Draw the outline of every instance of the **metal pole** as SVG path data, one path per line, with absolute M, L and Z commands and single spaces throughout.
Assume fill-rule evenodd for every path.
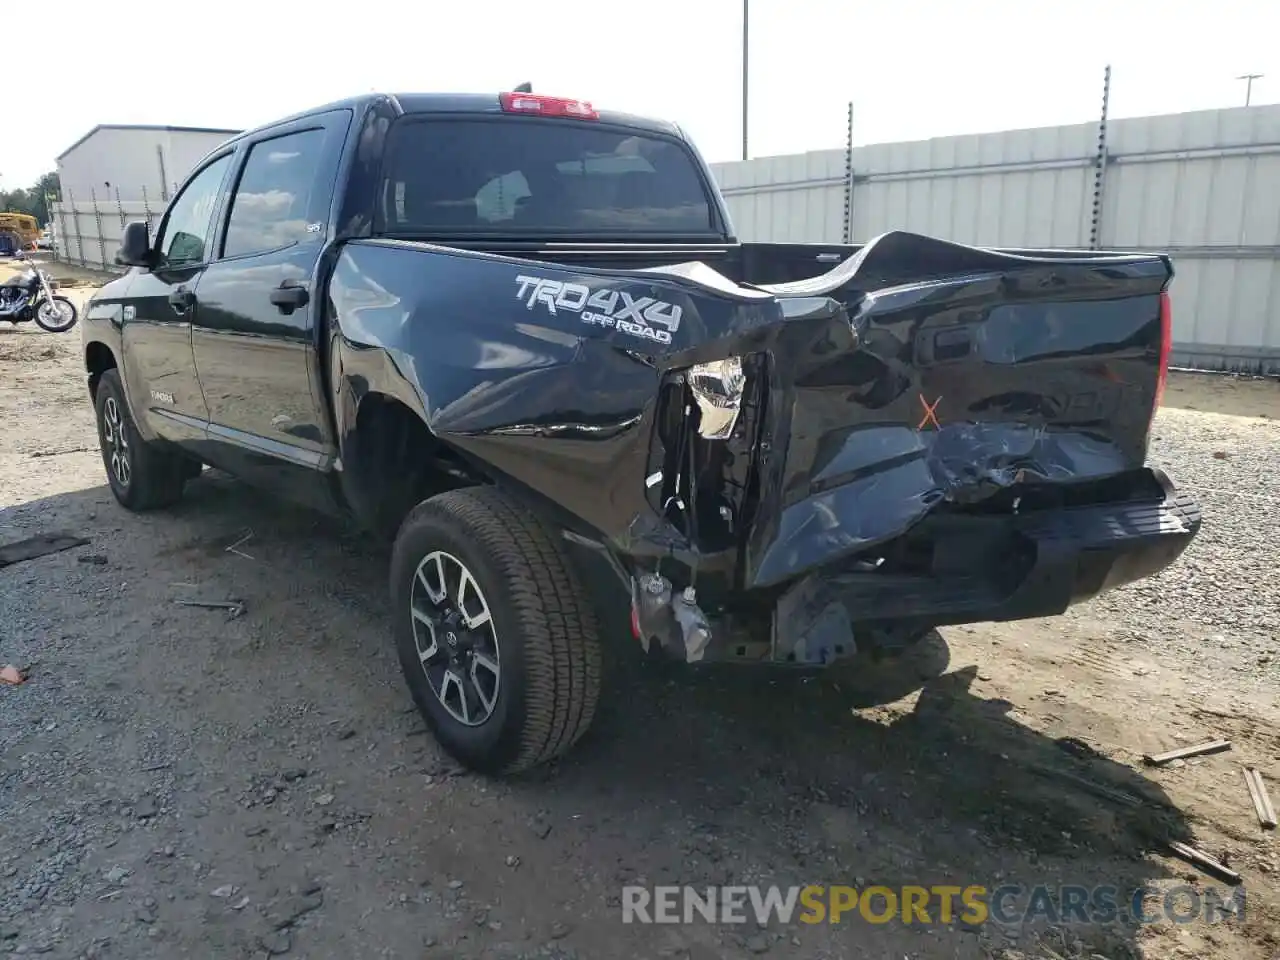
M 1095 158 L 1095 177 L 1089 247 L 1097 250 L 1101 242 L 1105 177 L 1108 161 L 1107 128 L 1109 109 L 1109 94 L 1111 79 L 1111 66 L 1107 65 L 1104 72 L 1104 79 L 1101 114 L 1099 126 L 1097 151 Z
M 60 229 L 59 235 L 55 238 L 54 249 L 54 258 L 70 262 L 70 256 L 66 212 L 67 203 L 63 201 L 57 201 Z
M 749 17 L 748 8 L 749 0 L 743 0 L 742 15 L 742 160 L 746 161 L 749 157 L 748 146 L 748 99 L 749 77 L 749 50 L 748 33 Z
M 80 214 L 71 190 L 68 187 L 65 191 L 67 205 L 69 206 L 72 219 L 73 232 L 76 238 L 77 260 L 81 266 L 88 267 L 84 252 L 84 238 L 81 233 Z M 69 252 L 70 232 L 67 236 L 68 248 L 68 260 L 72 259 Z
M 144 215 L 148 231 L 148 236 L 153 239 L 156 237 L 152 226 L 153 213 L 151 209 L 145 183 L 141 187 L 141 192 Z
M 1262 78 L 1264 74 L 1244 74 L 1235 79 L 1246 81 L 1246 90 L 1245 107 L 1249 106 L 1251 101 L 1251 92 L 1253 80 Z
M 162 146 L 157 143 L 156 150 L 159 167 L 161 195 L 161 201 L 167 203 L 168 199 L 167 174 L 165 165 L 164 154 Z
M 103 270 L 107 270 L 107 265 L 105 241 L 105 233 L 102 218 L 102 213 L 97 200 L 95 188 L 91 188 L 91 197 L 95 224 L 100 255 L 99 260 L 99 264 Z
M 848 244 L 852 243 L 853 213 L 854 173 L 853 162 L 853 102 L 849 101 L 847 108 L 845 194 L 845 210 L 843 238 L 843 243 Z

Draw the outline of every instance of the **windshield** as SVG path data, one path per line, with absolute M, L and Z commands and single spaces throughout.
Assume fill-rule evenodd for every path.
M 712 207 L 695 159 L 682 144 L 664 137 L 575 121 L 494 117 L 479 119 L 402 120 L 392 130 L 384 167 L 379 228 L 383 233 L 423 235 L 561 235 L 595 237 L 624 235 L 705 236 L 715 230 Z

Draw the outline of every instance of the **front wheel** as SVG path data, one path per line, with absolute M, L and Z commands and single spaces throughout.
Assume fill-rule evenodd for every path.
M 73 328 L 78 320 L 78 312 L 73 302 L 68 298 L 61 296 L 56 296 L 49 300 L 42 301 L 37 309 L 35 319 L 38 326 L 48 332 L 55 333 L 65 332 Z
M 558 537 L 535 516 L 495 488 L 475 488 L 444 493 L 419 504 L 402 524 L 392 553 L 391 584 L 397 653 L 413 699 L 440 745 L 462 764 L 485 773 L 513 773 L 541 764 L 567 751 L 587 731 L 595 712 L 601 684 L 601 659 L 594 614 Z

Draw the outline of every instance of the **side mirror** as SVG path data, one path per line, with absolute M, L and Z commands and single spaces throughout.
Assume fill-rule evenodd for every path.
M 152 254 L 146 221 L 132 221 L 125 226 L 121 239 L 120 246 L 115 258 L 117 265 L 150 267 L 152 261 Z

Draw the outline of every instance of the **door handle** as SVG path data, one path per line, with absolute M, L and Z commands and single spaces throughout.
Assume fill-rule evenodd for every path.
M 290 315 L 297 309 L 306 306 L 309 302 L 309 294 L 305 286 L 286 282 L 271 291 L 269 299 L 284 315 Z
M 195 302 L 195 296 L 191 291 L 184 287 L 177 287 L 168 294 L 168 302 L 177 314 L 181 315 L 191 308 Z

